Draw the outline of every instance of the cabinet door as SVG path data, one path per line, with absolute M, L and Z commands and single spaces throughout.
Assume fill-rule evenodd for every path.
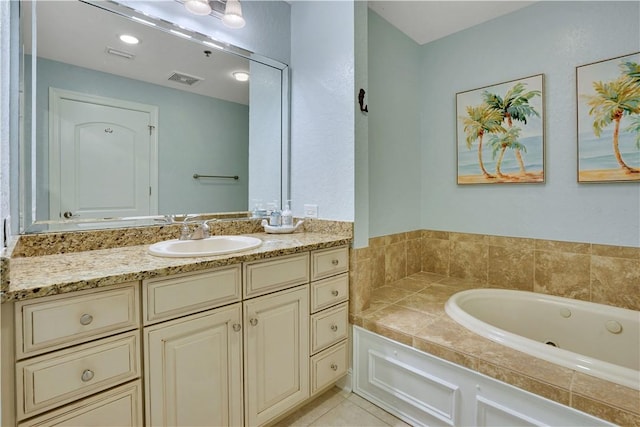
M 147 410 L 146 426 L 221 426 L 242 425 L 242 358 L 241 303 L 145 328 L 145 357 L 146 365 L 145 386 Z
M 245 414 L 248 426 L 262 425 L 272 420 L 305 399 L 309 396 L 309 293 L 308 284 L 303 286 L 260 297 L 244 302 L 245 348 Z

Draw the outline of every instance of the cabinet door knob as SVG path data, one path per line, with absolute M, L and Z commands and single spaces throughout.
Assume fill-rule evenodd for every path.
M 257 318 L 253 318 L 249 321 L 251 325 L 252 326 L 256 326 L 258 324 L 258 320 Z
M 330 367 L 333 371 L 337 371 L 338 367 L 338 365 L 334 363 L 333 362 L 330 366 Z
M 339 295 L 339 291 L 337 290 L 332 290 L 331 293 L 334 297 L 337 297 Z
M 241 325 L 237 323 L 235 324 L 233 324 L 232 327 L 235 332 L 239 332 L 241 329 Z
M 338 326 L 334 324 L 332 326 L 331 324 L 331 329 L 334 333 L 335 332 L 338 330 Z
M 338 259 L 334 259 L 331 261 L 332 265 L 337 266 L 339 264 L 339 260 Z
M 80 321 L 81 325 L 89 325 L 93 320 L 93 316 L 85 313 L 80 317 Z
M 91 370 L 88 369 L 84 370 L 81 376 L 81 380 L 84 382 L 87 382 L 93 379 L 94 377 L 94 372 Z

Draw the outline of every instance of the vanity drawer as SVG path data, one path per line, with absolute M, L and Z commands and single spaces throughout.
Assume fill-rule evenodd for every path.
M 348 331 L 348 303 L 343 303 L 336 307 L 322 311 L 311 316 L 311 354 L 315 353 L 347 337 Z
M 29 359 L 16 364 L 17 400 L 18 419 L 20 419 L 46 411 L 55 407 L 140 377 L 140 351 L 138 331 L 128 333 Z
M 341 247 L 341 248 L 321 250 L 312 252 L 311 257 L 311 280 L 315 280 L 346 272 L 348 271 L 349 263 L 349 253 L 348 247 Z
M 201 272 L 148 280 L 143 281 L 143 302 L 144 324 L 146 325 L 212 308 L 241 300 L 241 267 L 239 263 L 233 266 L 206 272 Z
M 139 304 L 137 282 L 131 282 L 117 287 L 110 287 L 103 290 L 93 290 L 36 299 L 16 303 L 16 334 L 17 340 L 16 351 L 18 359 L 75 344 L 136 328 L 139 323 Z
M 109 426 L 128 427 L 143 426 L 142 408 L 143 404 L 140 381 L 135 381 L 71 404 L 38 417 L 32 418 L 18 425 L 18 427 L 43 427 L 66 426 Z
M 311 393 L 312 395 L 346 375 L 349 366 L 348 347 L 346 340 L 311 357 Z
M 276 291 L 303 284 L 308 283 L 309 279 L 309 256 L 307 252 L 303 254 L 282 257 L 272 260 L 252 262 L 244 264 L 244 298 L 252 297 Z
M 328 307 L 347 300 L 349 296 L 349 277 L 347 273 L 334 277 L 311 283 L 311 312 L 314 313 Z

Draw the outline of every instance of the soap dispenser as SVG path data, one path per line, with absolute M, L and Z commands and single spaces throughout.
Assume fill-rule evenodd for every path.
M 287 200 L 287 202 L 283 211 L 282 210 L 281 218 L 282 226 L 287 227 L 292 227 L 293 225 L 293 217 L 292 212 L 290 207 L 291 201 L 292 200 Z
M 278 227 L 282 225 L 282 212 L 278 209 L 278 205 L 277 201 L 274 201 L 273 205 L 274 207 L 269 216 L 269 224 L 272 226 Z

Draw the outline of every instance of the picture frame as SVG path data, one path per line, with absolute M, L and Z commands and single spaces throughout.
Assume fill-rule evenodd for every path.
M 577 121 L 577 179 L 579 183 L 640 182 L 640 52 L 595 62 L 576 67 Z
M 538 74 L 527 77 L 500 83 L 462 92 L 456 93 L 456 107 L 457 185 L 471 184 L 545 183 L 544 162 L 544 74 Z

